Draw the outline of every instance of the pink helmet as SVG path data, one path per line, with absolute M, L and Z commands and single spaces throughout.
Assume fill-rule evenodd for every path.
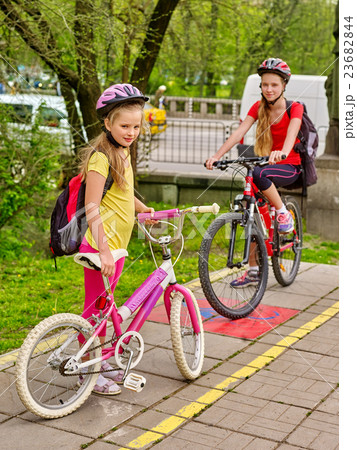
M 122 103 L 129 102 L 133 100 L 141 100 L 145 102 L 149 100 L 139 89 L 135 87 L 130 84 L 115 84 L 106 89 L 101 95 L 98 100 L 96 107 L 97 113 L 100 118 L 104 118 L 117 104 Z
M 284 79 L 287 84 L 290 78 L 291 74 L 291 72 L 289 66 L 282 60 L 278 58 L 270 58 L 266 60 L 259 66 L 258 71 L 258 73 L 261 77 L 263 73 L 275 73 L 280 76 Z

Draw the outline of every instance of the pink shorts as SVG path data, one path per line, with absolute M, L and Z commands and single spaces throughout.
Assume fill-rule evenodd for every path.
M 83 318 L 88 319 L 92 314 L 98 315 L 99 311 L 95 306 L 96 299 L 100 296 L 105 295 L 105 291 L 104 284 L 101 272 L 95 270 L 84 268 L 84 280 L 85 292 L 84 309 L 82 315 Z M 114 293 L 115 288 L 122 272 L 125 260 L 125 256 L 116 262 L 115 274 L 109 278 L 112 292 Z M 85 237 L 79 249 L 81 253 L 97 253 L 99 252 L 89 245 Z M 102 336 L 106 336 L 106 329 L 104 327 L 100 334 Z M 79 338 L 80 342 L 84 339 Z

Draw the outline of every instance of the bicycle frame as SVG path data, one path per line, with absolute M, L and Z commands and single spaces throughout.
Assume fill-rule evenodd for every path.
M 259 191 L 253 182 L 253 173 L 252 162 L 266 163 L 267 157 L 238 158 L 234 161 L 221 161 L 217 167 L 226 167 L 232 163 L 239 163 L 247 169 L 243 194 L 239 194 L 235 197 L 234 204 L 234 211 L 238 211 L 242 201 L 246 202 L 245 211 L 249 212 L 246 218 L 246 237 L 243 260 L 238 264 L 233 263 L 234 244 L 236 235 L 236 228 L 232 229 L 232 233 L 230 239 L 227 267 L 231 268 L 240 267 L 248 263 L 249 259 L 249 254 L 251 242 L 251 230 L 254 223 L 256 224 L 264 239 L 269 258 L 277 253 L 283 252 L 289 248 L 293 247 L 294 242 L 290 242 L 279 248 L 275 248 L 274 237 L 275 208 L 261 193 L 260 195 L 269 206 L 270 221 L 270 225 L 267 224 L 262 211 L 263 206 L 260 206 L 255 196 Z M 294 237 L 297 235 L 296 230 L 293 230 Z
M 164 260 L 162 264 L 141 284 L 122 306 L 118 308 L 115 303 L 108 278 L 103 276 L 103 280 L 106 292 L 106 299 L 108 303 L 104 316 L 101 309 L 100 317 L 94 316 L 88 318 L 97 322 L 94 333 L 81 348 L 76 355 L 67 362 L 65 370 L 78 372 L 82 368 L 94 365 L 98 362 L 107 360 L 115 355 L 116 342 L 118 338 L 122 335 L 121 328 L 121 324 L 135 312 L 138 311 L 126 331 L 127 332 L 138 332 L 142 327 L 150 313 L 164 292 L 164 299 L 165 309 L 170 324 L 171 303 L 170 298 L 171 292 L 180 292 L 185 298 L 188 310 L 191 316 L 192 324 L 195 334 L 200 333 L 200 326 L 195 311 L 191 295 L 185 287 L 177 283 L 170 252 L 167 248 L 167 245 L 177 239 L 178 231 L 174 238 L 170 241 L 165 237 L 161 237 L 157 240 L 151 236 L 143 225 L 137 220 L 138 225 L 147 237 L 153 242 L 159 243 L 162 247 Z M 80 359 L 85 355 L 97 337 L 106 325 L 110 318 L 114 328 L 113 340 L 115 344 L 107 348 L 102 348 L 102 357 L 79 363 Z M 167 217 L 179 217 L 180 221 L 178 229 L 182 230 L 184 215 L 180 215 L 177 210 L 165 211 Z M 190 209 L 194 212 L 205 212 L 208 207 L 194 207 Z M 130 342 L 131 336 L 127 336 L 123 341 L 126 345 Z M 155 218 L 159 219 L 162 218 L 162 212 L 157 212 Z M 66 342 L 57 350 L 61 351 L 65 348 Z M 119 350 L 119 354 L 124 353 L 122 346 Z

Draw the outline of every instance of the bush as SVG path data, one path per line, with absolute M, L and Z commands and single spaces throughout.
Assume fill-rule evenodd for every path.
M 49 194 L 53 191 L 60 172 L 59 156 L 63 146 L 60 135 L 43 130 L 38 121 L 31 125 L 17 125 L 10 123 L 8 111 L 4 105 L 0 105 L 0 149 L 1 153 L 0 164 L 0 237 L 2 244 L 0 248 L 0 257 L 8 256 L 13 257 L 19 254 L 23 247 L 30 248 L 32 243 L 25 237 L 29 229 L 44 229 L 43 217 L 48 201 Z

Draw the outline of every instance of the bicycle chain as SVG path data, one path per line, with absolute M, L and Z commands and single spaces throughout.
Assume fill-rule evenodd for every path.
M 59 370 L 62 376 L 68 377 L 69 376 L 77 376 L 82 374 L 80 373 L 69 374 L 64 372 L 64 366 L 66 362 L 70 359 L 65 359 L 60 365 L 60 366 Z M 113 368 L 113 369 L 102 371 L 103 370 L 87 372 L 83 375 L 100 374 L 111 372 L 118 371 L 118 368 Z M 113 339 L 113 336 L 112 338 L 102 344 L 99 345 L 91 348 L 90 351 L 97 350 L 95 349 L 101 348 L 105 345 L 109 343 L 112 343 Z

